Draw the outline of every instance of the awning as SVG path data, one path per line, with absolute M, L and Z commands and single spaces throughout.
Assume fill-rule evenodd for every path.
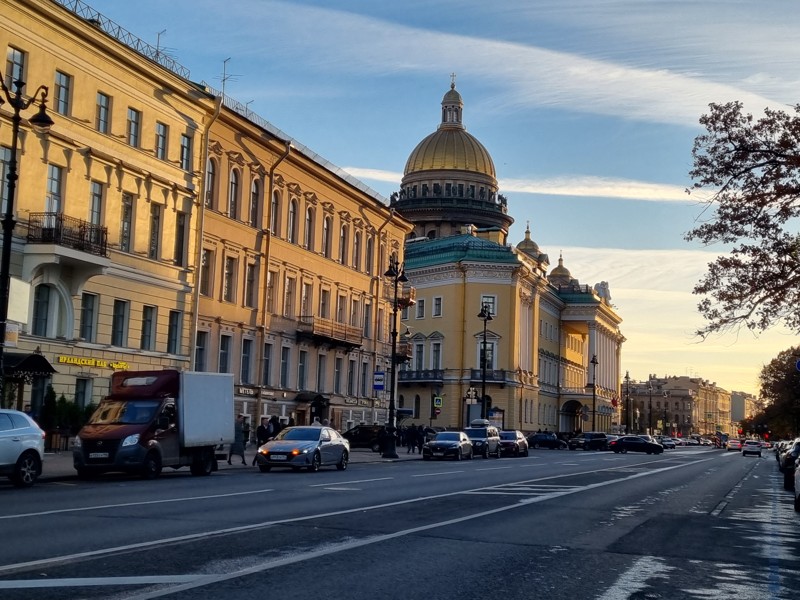
M 329 405 L 329 400 L 322 395 L 316 392 L 301 392 L 296 395 L 294 401 L 300 403 L 310 403 L 316 405 Z
M 33 353 L 29 354 L 10 352 L 4 352 L 3 357 L 3 364 L 4 378 L 7 380 L 22 380 L 30 383 L 35 377 L 47 377 L 57 372 L 46 358 L 41 353 Z

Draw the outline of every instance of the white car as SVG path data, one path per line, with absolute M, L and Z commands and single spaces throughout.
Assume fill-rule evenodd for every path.
M 14 485 L 18 487 L 28 487 L 33 485 L 41 473 L 44 455 L 45 434 L 39 427 L 33 419 L 23 412 L 7 409 L 0 409 L 0 475 L 7 475 Z
M 751 440 L 749 439 L 744 441 L 741 448 L 742 455 L 745 456 L 748 454 L 755 454 L 760 457 L 762 456 L 762 445 L 760 441 L 756 440 Z
M 738 451 L 742 449 L 742 445 L 740 440 L 736 438 L 730 438 L 727 443 L 727 451 L 735 450 Z

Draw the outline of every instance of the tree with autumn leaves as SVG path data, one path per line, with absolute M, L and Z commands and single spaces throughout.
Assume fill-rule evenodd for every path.
M 710 105 L 710 112 L 699 119 L 706 131 L 695 139 L 692 152 L 693 164 L 690 175 L 694 182 L 689 191 L 708 205 L 697 226 L 685 235 L 687 241 L 699 241 L 706 246 L 721 244 L 728 250 L 709 265 L 707 273 L 694 288 L 693 293 L 704 297 L 697 306 L 707 323 L 695 333 L 702 337 L 743 326 L 757 333 L 781 322 L 795 332 L 800 332 L 800 236 L 798 232 L 798 218 L 800 214 L 800 105 L 795 106 L 792 114 L 780 110 L 766 109 L 760 119 L 744 112 L 740 102 Z
M 695 333 L 701 337 L 743 327 L 759 334 L 774 325 L 781 324 L 800 334 L 800 196 L 800 103 L 790 112 L 767 108 L 759 118 L 744 112 L 740 101 L 711 105 L 709 113 L 699 119 L 706 132 L 696 138 L 692 149 L 693 165 L 690 175 L 694 182 L 688 193 L 699 195 L 707 207 L 697 226 L 686 234 L 686 241 L 699 241 L 706 246 L 719 244 L 728 249 L 709 264 L 707 273 L 695 286 L 693 292 L 703 297 L 697 306 L 707 323 Z M 760 379 L 763 412 L 755 416 L 748 425 L 762 430 L 767 427 L 779 435 L 800 435 L 800 372 L 796 367 L 800 354 L 800 346 L 782 352 L 761 370 Z

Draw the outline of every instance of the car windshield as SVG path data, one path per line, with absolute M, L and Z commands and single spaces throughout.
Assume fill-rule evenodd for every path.
M 483 438 L 487 437 L 487 428 L 466 428 L 464 431 L 468 437 L 473 438 Z
M 88 424 L 98 425 L 121 424 L 145 424 L 150 422 L 153 418 L 161 403 L 157 400 L 115 400 L 102 402 L 91 416 Z
M 516 433 L 514 432 L 500 432 L 500 439 L 505 440 L 516 440 Z
M 457 441 L 461 438 L 458 432 L 441 432 L 436 435 L 435 441 Z
M 311 441 L 318 441 L 323 428 L 317 427 L 305 427 L 303 428 L 288 428 L 283 430 L 277 435 L 275 439 L 280 440 Z

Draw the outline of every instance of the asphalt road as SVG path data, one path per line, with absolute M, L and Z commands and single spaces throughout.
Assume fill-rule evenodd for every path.
M 256 598 L 439 599 L 687 599 L 734 598 L 739 600 L 796 598 L 800 585 L 800 515 L 796 515 L 770 452 L 762 459 L 702 448 L 682 448 L 654 456 L 599 452 L 531 451 L 530 457 L 448 462 L 409 461 L 352 464 L 347 471 L 325 470 L 315 474 L 274 471 L 266 475 L 252 469 L 224 470 L 202 479 L 177 471 L 154 481 L 114 476 L 95 481 L 46 481 L 29 490 L 0 489 L 0 597 L 4 599 L 155 598 L 252 599 Z

